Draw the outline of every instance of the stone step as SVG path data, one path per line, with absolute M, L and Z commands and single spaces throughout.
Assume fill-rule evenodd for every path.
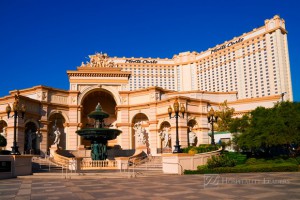
M 146 171 L 142 170 L 142 171 L 137 170 L 133 171 L 129 170 L 130 171 L 122 172 L 119 171 L 117 172 L 91 173 L 87 173 L 83 172 L 77 173 L 73 172 L 63 173 L 50 172 L 46 173 L 33 173 L 33 175 L 25 176 L 18 176 L 19 179 L 93 179 L 114 178 L 122 178 L 143 177 L 160 176 L 165 175 L 160 171 Z
M 139 170 L 140 171 L 162 171 L 162 168 L 146 168 L 148 169 L 144 168 L 140 168 L 136 167 L 138 168 L 134 168 L 135 171 Z M 131 170 L 132 170 L 134 169 L 132 168 L 128 168 Z
M 109 176 L 111 175 L 101 175 L 103 176 L 96 175 L 98 176 L 90 175 L 81 175 L 63 174 L 54 174 L 50 175 L 50 173 L 48 176 L 40 175 L 22 176 L 18 176 L 18 178 L 23 179 L 93 179 L 110 178 L 125 178 L 130 176 L 129 174 L 123 175 L 124 174 Z
M 136 166 L 131 166 L 128 168 L 133 168 L 148 169 L 162 169 L 162 165 L 138 165 Z

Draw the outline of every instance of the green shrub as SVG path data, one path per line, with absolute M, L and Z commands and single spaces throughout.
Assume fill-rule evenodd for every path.
M 249 165 L 240 165 L 235 167 L 231 167 L 225 168 L 223 167 L 214 169 L 212 170 L 216 173 L 238 173 L 257 172 L 287 172 L 298 171 L 298 166 L 291 163 L 281 163 L 279 164 L 272 164 L 274 165 L 267 164 Z
M 276 159 L 274 159 L 273 162 L 276 163 L 284 163 L 286 161 L 284 159 L 280 158 Z
M 183 153 L 189 153 L 190 149 L 191 150 L 194 152 L 198 153 L 202 153 L 214 151 L 218 150 L 220 147 L 220 145 L 203 144 L 199 145 L 198 147 L 192 146 L 187 147 L 182 149 Z
M 211 169 L 219 167 L 232 167 L 236 165 L 236 161 L 235 160 L 230 158 L 226 155 L 222 155 L 218 156 L 212 156 L 209 160 L 208 158 L 207 165 L 209 169 Z
M 299 156 L 295 158 L 300 166 L 300 156 Z
M 255 158 L 249 158 L 248 160 L 247 158 L 246 164 L 249 165 L 253 165 L 257 163 L 257 159 Z
M 184 170 L 183 174 L 187 174 L 185 175 L 192 174 L 201 174 L 200 171 L 196 170 Z
M 199 171 L 204 170 L 208 169 L 208 165 L 199 165 L 198 167 L 197 165 L 197 170 L 201 170 Z
M 238 165 L 234 167 L 220 167 L 211 169 L 203 167 L 198 167 L 197 169 L 199 170 L 190 170 L 186 173 L 186 172 L 183 173 L 187 174 L 198 174 L 217 173 L 239 173 L 258 172 L 292 172 L 299 171 L 299 165 L 287 162 L 286 162 L 284 163 L 275 163 L 271 164 L 265 163 L 266 164 L 249 165 L 243 164 L 245 165 Z
M 248 165 L 253 165 L 262 164 L 266 163 L 266 160 L 262 159 L 251 158 L 247 159 L 248 160 L 244 163 Z
M 246 162 L 247 158 L 248 157 L 244 154 L 242 154 L 238 152 L 225 152 L 224 154 L 228 156 L 230 158 L 235 160 L 237 165 L 244 164 Z
M 193 155 L 198 153 L 197 149 L 196 148 L 192 148 L 188 151 L 188 155 L 189 154 Z
M 289 162 L 297 165 L 299 164 L 297 160 L 298 159 L 292 158 L 287 159 L 285 162 Z
M 184 153 L 188 153 L 188 151 L 193 147 L 191 146 L 189 147 L 183 148 L 182 151 Z
M 287 163 L 299 164 L 297 158 L 290 158 L 286 159 L 286 160 L 282 158 L 272 159 L 267 160 L 263 159 L 249 158 L 246 162 L 245 164 L 248 165 L 267 164 L 266 163 L 270 164 Z

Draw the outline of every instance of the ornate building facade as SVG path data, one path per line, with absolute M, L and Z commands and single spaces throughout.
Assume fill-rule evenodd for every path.
M 175 141 L 175 119 L 169 119 L 168 108 L 176 100 L 186 108 L 185 118 L 180 118 L 178 128 L 180 145 L 187 146 L 191 143 L 188 132 L 195 134 L 195 145 L 211 142 L 208 133 L 210 129 L 207 119 L 208 108 L 212 107 L 217 110 L 220 103 L 227 101 L 229 107 L 234 107 L 236 116 L 252 111 L 258 106 L 271 107 L 277 102 L 283 100 L 292 100 L 292 91 L 286 32 L 284 20 L 275 15 L 274 18 L 265 21 L 265 25 L 208 50 L 204 52 L 186 52 L 176 55 L 171 59 L 149 58 L 124 58 L 110 57 L 106 54 L 98 53 L 90 56 L 89 62 L 83 63 L 75 70 L 67 71 L 71 88 L 67 91 L 44 86 L 38 86 L 26 89 L 20 90 L 20 103 L 25 104 L 27 108 L 25 119 L 17 119 L 17 140 L 20 152 L 25 153 L 37 152 L 46 153 L 55 140 L 53 133 L 57 127 L 61 133 L 59 146 L 63 149 L 74 150 L 83 145 L 87 148 L 91 145 L 75 133 L 80 128 L 88 126 L 92 123 L 87 116 L 96 106 L 98 101 L 110 117 L 105 123 L 122 130 L 121 136 L 108 144 L 112 147 L 119 147 L 123 149 L 135 149 L 138 143 L 137 130 L 137 124 L 145 134 L 144 142 L 151 154 L 160 154 L 164 148 L 173 148 Z M 13 132 L 14 124 L 13 119 L 6 117 L 5 106 L 13 104 L 16 91 L 11 91 L 10 95 L 0 98 L 0 131 L 7 139 L 7 150 L 13 142 Z

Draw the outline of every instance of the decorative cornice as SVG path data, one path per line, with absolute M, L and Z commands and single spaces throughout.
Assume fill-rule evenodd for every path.
M 116 73 L 112 72 L 75 72 L 77 71 L 72 72 L 68 71 L 68 76 L 71 77 L 126 77 L 126 78 L 130 77 L 131 73 L 129 72 Z
M 153 121 L 148 121 L 149 125 L 154 124 L 158 124 L 159 121 L 157 120 L 151 120 Z
M 116 127 L 127 126 L 127 127 L 131 127 L 132 125 L 132 123 L 116 123 Z

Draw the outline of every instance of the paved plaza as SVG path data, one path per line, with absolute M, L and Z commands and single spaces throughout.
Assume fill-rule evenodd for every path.
M 293 173 L 258 173 L 236 174 L 210 175 L 166 175 L 145 177 L 127 178 L 99 178 L 87 179 L 83 177 L 80 179 L 62 179 L 64 178 L 51 179 L 21 178 L 0 180 L 0 199 L 7 200 L 11 199 L 20 200 L 31 199 L 35 200 L 58 199 L 64 200 L 91 199 L 151 199 L 155 200 L 174 199 L 206 199 L 265 199 L 300 199 L 300 173 L 297 172 Z

